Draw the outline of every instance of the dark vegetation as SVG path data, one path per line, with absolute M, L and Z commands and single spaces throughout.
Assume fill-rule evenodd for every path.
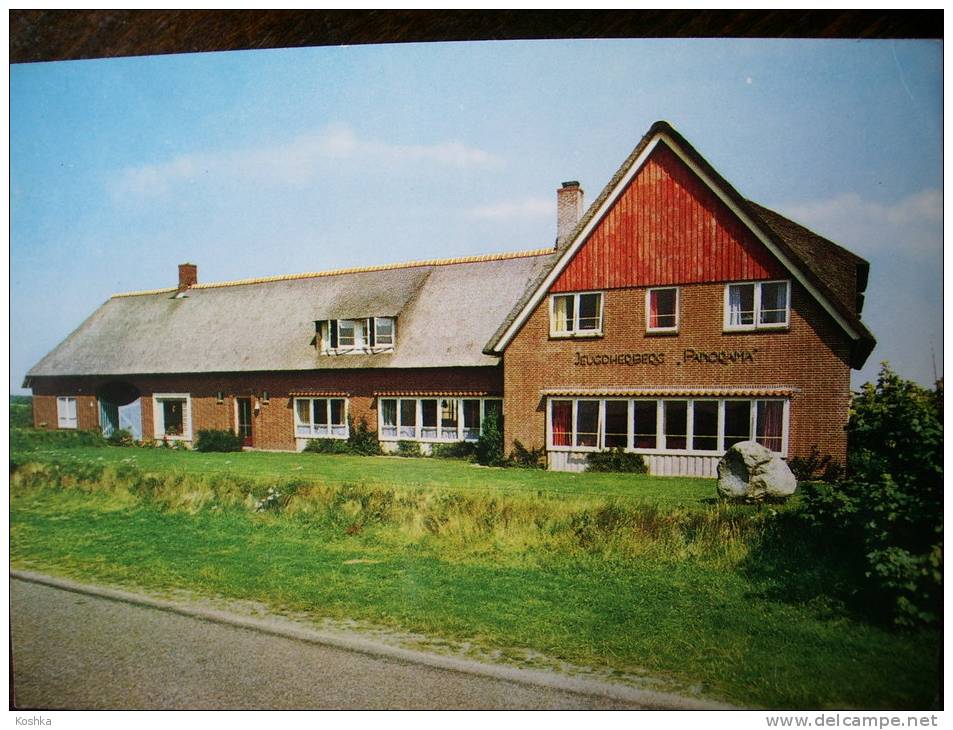
M 594 452 L 589 454 L 587 458 L 587 472 L 614 472 L 644 474 L 648 472 L 648 468 L 642 455 L 629 453 L 620 447 L 603 452 Z
M 201 452 L 238 452 L 242 450 L 242 438 L 230 430 L 199 430 L 197 436 L 195 446 L 195 450 Z

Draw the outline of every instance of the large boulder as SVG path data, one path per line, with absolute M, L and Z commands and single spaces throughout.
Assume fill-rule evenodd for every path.
M 796 489 L 797 481 L 787 464 L 775 453 L 754 441 L 742 441 L 729 448 L 718 464 L 718 481 L 717 488 L 719 495 L 723 497 L 751 501 L 760 501 L 766 498 L 778 499 L 790 496 Z

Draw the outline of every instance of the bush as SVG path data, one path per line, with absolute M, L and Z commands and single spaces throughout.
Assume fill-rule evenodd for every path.
M 489 411 L 483 420 L 481 434 L 475 446 L 475 456 L 478 463 L 487 466 L 504 466 L 503 435 L 503 429 L 502 418 L 497 411 Z
M 317 439 L 309 439 L 303 451 L 307 453 L 332 454 L 350 454 L 351 450 L 347 441 L 341 439 L 323 438 Z
M 473 458 L 475 453 L 475 445 L 470 442 L 462 441 L 443 444 L 441 443 L 433 444 L 431 450 L 431 455 L 436 458 L 460 459 L 469 460 Z
M 817 480 L 829 483 L 836 483 L 843 475 L 843 467 L 828 454 L 822 456 L 817 445 L 812 445 L 809 457 L 793 457 L 788 461 L 788 465 L 798 482 Z
M 541 469 L 545 468 L 545 448 L 541 447 L 536 449 L 528 449 L 518 440 L 514 440 L 513 449 L 506 462 L 506 465 L 521 468 L 534 468 Z
M 126 447 L 135 445 L 135 440 L 131 432 L 125 429 L 116 429 L 106 438 L 106 442 L 111 446 L 115 446 Z
M 197 439 L 195 445 L 195 450 L 201 452 L 238 452 L 242 450 L 242 437 L 229 430 L 200 430 L 197 435 Z
M 10 428 L 28 428 L 33 426 L 33 420 L 32 397 L 28 396 L 10 396 Z
M 417 442 L 405 440 L 399 440 L 397 443 L 397 455 L 404 457 L 418 457 L 422 455 L 419 444 Z
M 649 471 L 642 455 L 626 452 L 622 447 L 617 447 L 610 450 L 588 453 L 586 472 L 619 472 L 644 474 Z
M 58 448 L 100 447 L 106 446 L 106 442 L 99 430 L 57 430 L 47 431 L 39 429 L 10 429 L 10 451 L 19 451 Z
M 865 384 L 854 400 L 848 428 L 848 478 L 834 485 L 806 484 L 803 489 L 804 514 L 810 523 L 839 537 L 842 549 L 853 553 L 844 557 L 864 566 L 865 588 L 873 594 L 867 605 L 883 608 L 893 623 L 907 626 L 938 621 L 940 614 L 942 566 L 942 386 L 939 382 L 934 392 L 898 377 L 885 363 L 876 384 Z
M 348 422 L 349 428 L 349 436 L 347 442 L 349 452 L 357 455 L 370 456 L 381 454 L 381 450 L 380 443 L 377 437 L 377 433 L 369 429 L 366 418 L 362 417 L 357 427 L 355 428 L 352 421 L 349 416 Z

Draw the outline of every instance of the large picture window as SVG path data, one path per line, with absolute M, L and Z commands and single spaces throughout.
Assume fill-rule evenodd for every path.
M 619 448 L 637 452 L 712 455 L 723 452 L 739 441 L 753 439 L 775 452 L 786 454 L 787 401 L 782 399 L 645 399 L 606 399 L 559 398 L 548 401 L 548 447 L 553 450 L 584 451 Z
M 789 322 L 789 281 L 772 281 L 770 282 L 759 282 L 727 284 L 725 294 L 724 330 L 743 330 L 786 327 Z
M 189 394 L 154 394 L 153 402 L 154 437 L 158 440 L 184 440 L 188 441 L 192 440 L 191 427 L 191 419 L 190 398 Z
M 558 337 L 581 336 L 594 336 L 602 334 L 603 301 L 602 292 L 563 294 L 553 295 L 551 299 L 551 335 Z
M 464 398 L 381 398 L 378 405 L 379 413 L 379 439 L 385 441 L 393 440 L 438 441 L 477 441 L 487 416 L 491 412 L 501 413 L 501 399 Z
M 295 429 L 296 436 L 300 438 L 348 438 L 347 413 L 347 403 L 345 398 L 296 398 L 294 401 Z

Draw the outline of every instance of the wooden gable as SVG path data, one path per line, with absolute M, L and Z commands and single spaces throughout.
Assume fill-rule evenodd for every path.
M 553 284 L 550 291 L 559 292 L 679 284 L 783 278 L 788 273 L 755 236 L 667 145 L 660 143 Z

